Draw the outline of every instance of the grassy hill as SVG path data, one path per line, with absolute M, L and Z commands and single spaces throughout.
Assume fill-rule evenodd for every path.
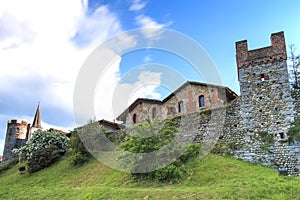
M 286 177 L 278 176 L 277 172 L 269 168 L 241 161 L 231 158 L 213 155 L 212 154 L 201 160 L 196 159 L 189 163 L 188 166 L 194 169 L 194 173 L 181 182 L 176 184 L 164 184 L 146 181 L 134 182 L 128 174 L 110 169 L 94 159 L 84 166 L 79 167 L 71 166 L 65 157 L 57 163 L 46 169 L 30 175 L 28 173 L 21 175 L 18 170 L 18 165 L 0 175 L 0 199 L 300 199 L 300 179 L 295 177 Z

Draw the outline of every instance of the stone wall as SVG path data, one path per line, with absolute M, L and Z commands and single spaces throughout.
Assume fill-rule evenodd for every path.
M 3 162 L 14 158 L 18 156 L 11 151 L 15 148 L 20 148 L 20 147 L 25 145 L 26 143 L 26 138 L 28 131 L 28 126 L 26 121 L 21 121 L 21 123 L 18 123 L 17 120 L 9 120 L 7 124 L 7 129 L 5 143 L 3 154 Z
M 288 75 L 286 61 L 279 62 L 259 65 L 239 69 L 240 81 L 241 99 L 242 103 L 241 107 L 242 117 L 242 126 L 244 131 L 249 132 L 258 132 L 260 131 L 272 133 L 286 133 L 293 122 L 294 118 L 294 106 L 290 91 L 290 85 L 288 79 Z M 266 78 L 261 78 L 262 74 Z
M 285 134 L 293 122 L 294 118 L 294 105 L 290 90 L 290 86 L 286 60 L 287 59 L 286 52 L 285 41 L 283 32 L 271 34 L 271 46 L 263 48 L 248 51 L 247 41 L 241 41 L 236 43 L 236 54 L 241 96 L 241 111 L 242 115 L 241 122 L 241 130 L 250 134 L 261 132 L 267 132 L 273 134 L 280 134 L 283 140 L 286 136 Z
M 161 106 L 160 104 L 150 103 L 146 101 L 142 101 L 139 103 L 126 115 L 125 126 L 128 127 L 134 124 L 133 119 L 133 115 L 136 115 L 136 123 L 144 123 L 146 119 L 153 119 L 152 114 L 153 116 L 153 110 L 155 107 L 156 111 L 156 116 L 159 117 L 162 115 Z
M 286 175 L 293 175 L 300 176 L 300 146 L 298 143 L 294 144 L 289 144 L 286 140 L 282 140 L 281 137 L 275 134 L 272 135 L 268 134 L 264 135 L 258 132 L 254 133 L 245 132 L 241 128 L 242 124 L 240 120 L 242 116 L 241 99 L 237 98 L 230 105 L 213 109 L 204 110 L 200 112 L 189 114 L 186 116 L 181 116 L 181 128 L 179 133 L 181 137 L 186 138 L 182 141 L 189 141 L 189 138 L 194 138 L 193 142 L 204 144 L 203 148 L 208 151 L 219 152 L 221 147 L 221 154 L 228 154 L 236 158 L 249 162 L 256 163 L 273 168 Z M 214 149 L 208 145 L 213 145 Z M 265 140 L 267 136 L 269 140 Z M 219 120 L 214 120 L 214 117 Z
M 183 142 L 191 142 L 203 144 L 202 145 L 200 156 L 205 156 L 207 153 L 212 152 L 230 155 L 238 159 L 267 166 L 279 171 L 283 174 L 300 176 L 300 149 L 299 144 L 289 144 L 287 140 L 282 140 L 282 138 L 276 134 L 264 133 L 262 129 L 255 132 L 248 132 L 243 129 L 242 119 L 243 115 L 241 98 L 237 98 L 229 104 L 213 108 L 209 108 L 198 110 L 196 112 L 178 115 L 171 118 L 177 123 L 178 131 L 176 138 Z M 108 138 L 112 141 L 118 140 L 119 141 L 124 141 L 125 135 L 129 133 L 125 129 L 109 133 Z M 151 107 L 143 106 L 143 109 Z
M 183 115 L 190 113 L 198 112 L 204 109 L 218 107 L 224 105 L 228 102 L 237 97 L 235 93 L 228 88 L 225 87 L 206 84 L 195 82 L 187 82 L 162 101 L 149 99 L 138 99 L 128 108 L 128 112 L 124 112 L 116 119 L 123 121 L 125 121 L 125 125 L 128 127 L 134 124 L 133 119 L 134 118 L 136 119 L 136 123 L 143 123 L 147 119 L 154 120 L 152 119 L 157 118 L 162 120 L 168 118 Z M 200 96 L 203 96 L 204 100 L 204 105 L 200 105 L 199 101 Z M 179 112 L 179 102 L 183 102 L 183 109 Z M 157 112 L 154 118 L 153 109 Z

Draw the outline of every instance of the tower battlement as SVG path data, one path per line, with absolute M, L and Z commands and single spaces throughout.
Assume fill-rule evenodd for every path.
M 273 63 L 278 61 L 287 60 L 286 47 L 284 33 L 285 32 L 279 32 L 271 34 L 271 46 L 269 46 L 262 48 L 252 50 L 248 50 L 248 45 L 247 40 L 244 40 L 236 42 L 236 57 L 237 67 L 239 68 L 243 68 L 256 65 Z
M 22 120 L 19 124 L 18 120 L 14 119 L 12 120 L 8 120 L 7 124 L 8 126 L 13 125 L 13 124 L 18 126 L 22 125 L 23 126 L 27 126 L 27 121 Z
M 237 67 L 239 78 L 241 98 L 242 124 L 243 130 L 248 133 L 251 132 L 261 132 L 276 133 L 280 134 L 282 138 L 285 138 L 284 133 L 286 133 L 294 120 L 294 110 L 293 101 L 291 96 L 289 78 L 286 60 L 287 59 L 285 39 L 283 31 L 271 34 L 271 46 L 248 51 L 248 45 L 246 40 L 236 42 L 236 51 Z

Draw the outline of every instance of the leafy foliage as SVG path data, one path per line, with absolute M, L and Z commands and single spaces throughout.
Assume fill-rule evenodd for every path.
M 14 149 L 14 153 L 18 153 L 21 161 L 26 161 L 27 169 L 29 173 L 32 173 L 40 170 L 48 166 L 53 163 L 62 155 L 66 152 L 67 148 L 67 137 L 61 134 L 54 131 L 43 131 L 39 130 L 34 133 L 32 137 L 27 144 L 19 149 Z
M 241 144 L 237 144 L 239 143 L 235 140 L 234 140 L 230 142 L 225 142 L 224 144 L 224 142 L 219 140 L 214 147 L 211 152 L 212 153 L 220 155 L 223 155 L 232 156 L 234 151 L 239 149 L 242 148 Z
M 274 137 L 273 135 L 268 133 L 269 132 L 260 132 L 258 133 L 261 138 L 261 141 L 266 144 L 272 144 L 274 141 Z
M 289 136 L 289 142 L 292 143 L 296 142 L 297 140 L 299 143 L 300 139 L 300 118 L 296 118 L 294 122 L 294 126 L 290 128 L 288 132 L 287 131 L 287 135 Z
M 189 159 L 198 155 L 200 148 L 200 144 L 192 144 L 186 149 L 181 148 L 181 146 L 172 145 L 165 151 L 157 151 L 168 145 L 174 140 L 177 129 L 175 126 L 175 122 L 171 120 L 167 120 L 163 122 L 156 121 L 152 122 L 149 120 L 144 124 L 139 124 L 131 128 L 130 136 L 120 146 L 123 150 L 135 153 L 139 153 L 133 156 L 126 153 L 119 158 L 125 166 L 132 166 L 132 175 L 134 178 L 156 180 L 162 182 L 177 182 L 185 176 L 188 172 L 185 166 Z M 176 155 L 180 155 L 178 159 L 174 159 L 172 163 L 164 167 L 157 159 L 162 161 L 166 158 L 176 158 Z M 151 170 L 145 173 L 139 173 L 139 171 L 145 171 L 152 168 L 148 166 L 155 167 L 155 171 Z M 147 153 L 153 153 L 154 157 L 149 157 Z
M 85 147 L 80 138 L 76 130 L 71 133 L 71 137 L 69 142 L 68 155 L 70 162 L 74 165 L 79 165 L 88 162 L 91 157 L 90 153 L 88 151 Z
M 0 163 L 0 173 L 1 173 L 13 167 L 19 162 L 17 158 L 16 158 L 14 159 L 13 159 L 3 163 Z

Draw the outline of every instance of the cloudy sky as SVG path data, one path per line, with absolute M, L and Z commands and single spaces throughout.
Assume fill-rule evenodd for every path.
M 41 112 L 43 127 L 55 127 L 65 130 L 71 130 L 75 125 L 73 118 L 73 92 L 77 76 L 83 64 L 96 47 L 111 38 L 125 31 L 138 28 L 173 29 L 186 35 L 202 46 L 214 62 L 224 84 L 239 94 L 235 58 L 235 42 L 244 39 L 248 39 L 248 47 L 252 49 L 270 45 L 270 34 L 274 32 L 285 31 L 286 43 L 295 45 L 300 53 L 300 38 L 299 19 L 300 1 L 258 0 L 233 1 L 193 0 L 186 1 L 174 0 L 157 1 L 153 0 L 45 0 L 12 0 L 8 1 L 0 0 L 0 155 L 4 144 L 7 120 L 12 119 L 25 120 L 31 123 L 37 104 L 41 102 Z M 114 89 L 117 85 L 125 93 L 131 93 L 123 100 L 128 104 L 138 97 L 163 98 L 170 92 L 161 87 L 162 79 L 165 73 L 160 65 L 173 69 L 183 77 L 176 82 L 179 86 L 183 80 L 203 81 L 189 69 L 189 64 L 175 56 L 162 51 L 148 49 L 130 53 L 126 55 L 116 55 L 116 58 L 99 81 L 94 97 L 96 117 L 112 120 L 117 113 L 111 112 L 111 102 L 114 95 Z M 129 36 L 123 39 L 127 45 L 135 44 L 134 39 Z M 135 68 L 156 62 L 157 67 Z

